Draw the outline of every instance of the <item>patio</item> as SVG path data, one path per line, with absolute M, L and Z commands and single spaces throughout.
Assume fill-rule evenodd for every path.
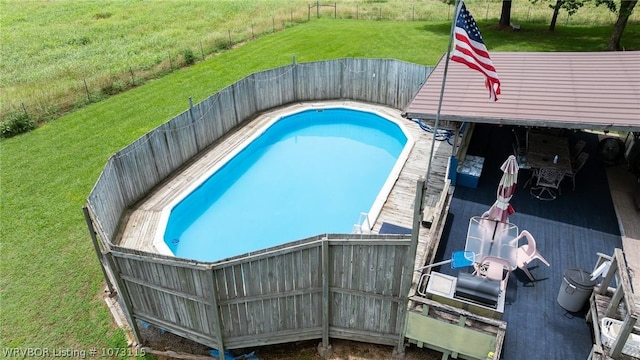
M 446 229 L 435 261 L 450 258 L 452 251 L 463 250 L 469 218 L 483 213 L 495 201 L 497 184 L 501 174 L 499 166 L 513 150 L 510 143 L 515 140 L 510 132 L 514 126 L 566 129 L 572 145 L 581 137 L 585 137 L 590 158 L 577 176 L 575 192 L 571 179 L 563 178 L 560 197 L 555 195 L 560 169 L 564 157 L 556 150 L 538 160 L 549 163 L 540 174 L 546 181 L 547 189 L 535 194 L 553 201 L 541 201 L 531 196 L 530 191 L 519 186 L 511 203 L 516 212 L 510 220 L 522 230 L 529 230 L 537 240 L 541 254 L 551 262 L 551 267 L 542 266 L 533 269 L 533 274 L 540 280 L 532 283 L 511 280 L 508 295 L 511 300 L 502 319 L 509 323 L 504 338 L 504 359 L 578 358 L 583 359 L 590 355 L 591 328 L 585 324 L 582 314 L 566 314 L 556 302 L 564 271 L 573 267 L 590 271 L 598 260 L 597 252 L 611 255 L 615 247 L 624 249 L 624 254 L 617 252 L 629 268 L 625 293 L 632 313 L 627 328 L 637 319 L 638 297 L 632 290 L 640 288 L 640 281 L 632 272 L 640 268 L 638 212 L 633 202 L 636 179 L 622 167 L 605 167 L 598 153 L 599 135 L 577 130 L 588 129 L 611 131 L 638 131 L 638 115 L 637 90 L 633 85 L 640 74 L 632 64 L 637 62 L 640 52 L 548 53 L 519 53 L 497 52 L 490 56 L 499 73 L 503 91 L 498 102 L 487 101 L 486 89 L 481 86 L 470 86 L 471 75 L 467 68 L 454 62 L 448 67 L 445 91 L 443 85 L 445 61 L 440 61 L 412 102 L 405 110 L 405 117 L 431 121 L 438 118 L 444 127 L 462 121 L 478 125 L 467 154 L 484 157 L 482 176 L 473 178 L 480 186 L 474 190 L 457 186 L 453 196 Z M 529 171 L 522 171 L 518 185 L 524 184 L 530 177 Z M 511 276 L 525 278 L 519 270 Z M 441 271 L 452 271 L 446 264 Z
M 591 348 L 592 338 L 590 325 L 585 322 L 586 307 L 576 313 L 568 312 L 558 305 L 556 301 L 565 270 L 575 268 L 591 271 L 597 259 L 596 253 L 612 254 L 615 248 L 622 248 L 622 238 L 608 183 L 606 167 L 597 157 L 598 135 L 585 132 L 570 132 L 570 140 L 584 139 L 587 143 L 586 149 L 592 156 L 576 179 L 576 190 L 572 191 L 571 181 L 563 181 L 561 195 L 555 201 L 541 201 L 531 196 L 528 189 L 521 188 L 530 175 L 525 169 L 520 172 L 519 185 L 511 202 L 516 212 L 509 219 L 522 230 L 529 230 L 537 240 L 538 249 L 551 264 L 549 268 L 538 262 L 529 265 L 536 282 L 531 282 L 521 270 L 512 271 L 506 294 L 506 305 L 503 319 L 508 324 L 503 347 L 503 359 L 587 359 Z M 500 165 L 512 151 L 512 140 L 511 127 L 477 124 L 467 154 L 485 157 L 485 163 L 477 188 L 456 187 L 449 212 L 445 229 L 435 261 L 448 259 L 453 252 L 464 248 L 469 219 L 486 211 L 495 202 L 497 185 L 501 176 Z M 459 270 L 453 269 L 448 265 L 442 265 L 438 271 L 446 274 L 457 275 Z

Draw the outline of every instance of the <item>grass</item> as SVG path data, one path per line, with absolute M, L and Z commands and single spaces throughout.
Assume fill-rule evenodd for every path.
M 101 297 L 104 283 L 81 210 L 85 200 L 109 156 L 160 124 L 186 109 L 189 96 L 197 102 L 250 73 L 287 64 L 295 57 L 298 62 L 348 57 L 391 58 L 424 64 L 435 64 L 446 49 L 449 24 L 445 22 L 416 22 L 360 21 L 321 19 L 267 35 L 190 67 L 178 70 L 160 79 L 80 109 L 25 134 L 0 142 L 0 257 L 0 339 L 2 347 L 88 349 L 126 346 L 124 334 L 115 327 Z M 484 38 L 491 51 L 574 51 L 601 50 L 609 35 L 609 26 L 563 28 L 550 35 L 543 24 L 523 23 L 521 32 L 497 31 L 490 26 L 493 22 L 481 22 Z M 640 25 L 631 25 L 625 34 L 631 47 L 640 48 Z M 100 7 L 95 13 L 109 11 Z
M 209 1 L 131 1 L 111 0 L 98 2 L 61 0 L 55 1 L 34 0 L 30 1 L 0 0 L 0 39 L 1 43 L 0 82 L 0 120 L 4 121 L 12 115 L 26 113 L 35 123 L 40 124 L 56 118 L 63 114 L 129 89 L 175 70 L 185 64 L 185 51 L 191 51 L 198 60 L 243 42 L 308 21 L 309 17 L 368 20 L 445 21 L 451 18 L 452 6 L 440 0 L 346 0 L 326 2 L 337 7 L 309 8 L 310 0 Z M 603 7 L 588 5 L 572 17 L 561 11 L 558 23 L 559 28 L 568 25 L 612 25 L 616 17 Z M 512 7 L 512 21 L 519 23 L 549 24 L 551 14 L 546 2 L 525 3 Z M 501 9 L 501 0 L 467 0 L 468 5 L 479 21 L 498 21 Z M 640 19 L 636 12 L 629 22 L 636 25 Z

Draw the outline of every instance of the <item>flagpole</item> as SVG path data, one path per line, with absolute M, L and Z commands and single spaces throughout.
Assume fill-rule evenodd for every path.
M 445 62 L 445 66 L 443 76 L 440 94 L 434 125 L 433 136 L 429 158 L 429 161 L 425 178 L 425 195 L 426 191 L 432 166 L 436 137 L 438 129 L 440 114 L 443 100 L 443 96 L 445 88 L 446 78 L 448 70 L 449 60 L 453 39 L 454 32 L 459 10 L 461 6 L 462 0 L 455 0 L 454 10 L 449 39 Z

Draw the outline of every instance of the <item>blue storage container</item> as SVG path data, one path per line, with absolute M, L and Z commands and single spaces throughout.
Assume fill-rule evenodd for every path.
M 465 159 L 459 169 L 457 174 L 456 185 L 472 188 L 477 188 L 479 180 L 482 170 L 485 158 L 483 157 L 471 155 L 467 155 Z

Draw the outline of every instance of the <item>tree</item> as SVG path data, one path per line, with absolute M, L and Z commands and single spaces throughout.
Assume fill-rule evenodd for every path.
M 511 8 L 512 0 L 503 0 L 502 5 L 501 15 L 498 26 L 500 28 L 505 28 L 510 27 L 511 20 L 510 22 Z
M 597 6 L 603 5 L 610 9 L 613 13 L 618 12 L 618 17 L 608 43 L 606 49 L 611 51 L 618 50 L 623 50 L 620 41 L 629 18 L 634 8 L 639 0 L 620 0 L 620 10 L 617 11 L 617 6 L 615 0 L 595 0 L 596 7 Z M 550 31 L 554 31 L 560 9 L 565 9 L 570 16 L 576 13 L 580 7 L 582 7 L 587 0 L 556 0 L 555 5 L 548 5 L 554 10 L 549 29 Z M 531 0 L 532 4 L 544 0 Z M 504 0 L 503 1 L 503 13 L 504 11 Z
M 555 6 L 553 6 L 549 5 L 554 9 L 553 13 L 549 28 L 549 31 L 554 31 L 557 20 L 559 13 L 561 7 L 564 2 L 561 0 L 557 0 Z
M 556 0 L 555 5 L 549 4 L 549 8 L 553 9 L 553 13 L 549 28 L 549 31 L 554 31 L 557 21 L 558 16 L 561 9 L 566 10 L 570 16 L 576 13 L 580 7 L 584 6 L 585 0 Z M 534 4 L 542 0 L 531 0 L 532 3 Z
M 606 49 L 611 51 L 622 50 L 622 47 L 620 43 L 623 33 L 629 18 L 634 8 L 638 2 L 638 0 L 621 0 L 620 9 L 618 12 L 618 18 L 615 24 Z M 613 0 L 596 0 L 596 5 L 604 5 L 614 12 L 616 11 L 616 5 Z
M 558 14 L 560 9 L 566 10 L 569 16 L 575 14 L 578 10 L 580 8 L 584 5 L 584 1 L 580 0 L 556 0 L 555 6 L 550 5 L 550 7 L 554 9 L 554 11 L 550 25 L 549 30 L 554 32 Z

